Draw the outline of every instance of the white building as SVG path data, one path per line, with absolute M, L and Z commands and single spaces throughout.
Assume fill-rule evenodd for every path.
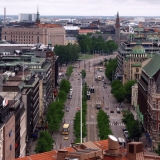
M 28 22 L 35 22 L 36 20 L 36 14 L 32 13 L 30 14 L 24 13 L 20 13 L 18 16 L 18 21 L 23 22 L 23 21 Z

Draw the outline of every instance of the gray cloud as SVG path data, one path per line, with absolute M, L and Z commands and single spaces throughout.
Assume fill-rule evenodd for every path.
M 7 14 L 11 15 L 16 15 L 19 13 L 36 13 L 37 8 L 37 4 L 39 6 L 39 10 L 41 15 L 87 15 L 94 16 L 98 15 L 105 16 L 114 16 L 118 10 L 120 14 L 120 15 L 127 16 L 135 15 L 136 16 L 159 16 L 160 14 L 159 7 L 160 9 L 160 0 L 98 0 L 47 0 L 1 0 L 0 11 L 2 16 L 3 12 L 3 8 L 6 7 L 7 13 Z

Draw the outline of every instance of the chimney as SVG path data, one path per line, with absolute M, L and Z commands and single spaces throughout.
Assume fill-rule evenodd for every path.
M 67 150 L 58 150 L 57 155 L 57 160 L 65 160 L 66 154 L 67 156 L 68 152 Z
M 127 147 L 127 151 L 126 158 L 128 158 L 130 160 L 140 160 L 138 159 L 143 160 L 144 160 L 143 150 L 143 146 L 142 142 L 130 142 L 132 143 L 128 143 Z

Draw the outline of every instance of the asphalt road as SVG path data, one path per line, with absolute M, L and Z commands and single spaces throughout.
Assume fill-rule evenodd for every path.
M 119 137 L 124 137 L 123 135 L 122 128 L 124 128 L 124 124 L 121 121 L 122 115 L 117 113 L 116 111 L 116 107 L 118 104 L 115 99 L 110 92 L 111 88 L 110 87 L 109 81 L 105 79 L 107 83 L 107 88 L 103 88 L 103 82 L 101 81 L 96 82 L 95 79 L 95 75 L 103 75 L 104 77 L 104 72 L 98 72 L 96 67 L 95 64 L 97 64 L 103 60 L 107 57 L 108 59 L 111 58 L 116 57 L 113 55 L 109 55 L 111 56 L 100 56 L 77 63 L 77 68 L 75 68 L 70 78 L 70 82 L 73 89 L 73 94 L 72 99 L 67 99 L 65 106 L 70 107 L 69 112 L 65 111 L 65 115 L 64 118 L 65 122 L 70 124 L 70 128 L 68 137 L 70 138 L 68 140 L 64 140 L 64 135 L 61 134 L 62 130 L 63 122 L 61 125 L 61 129 L 57 132 L 53 134 L 53 139 L 55 140 L 54 149 L 64 148 L 68 146 L 70 146 L 71 142 L 75 139 L 73 132 L 73 123 L 75 114 L 78 108 L 80 108 L 80 103 L 81 99 L 80 98 L 81 84 L 80 75 L 77 74 L 83 69 L 87 70 L 86 71 L 86 76 L 85 80 L 89 86 L 93 85 L 95 89 L 95 93 L 91 93 L 91 99 L 87 101 L 87 123 L 86 121 L 87 127 L 87 137 L 83 139 L 83 142 L 88 141 L 95 141 L 99 140 L 98 133 L 96 117 L 98 111 L 96 108 L 95 104 L 97 100 L 100 100 L 102 104 L 102 109 L 104 109 L 104 111 L 110 115 L 110 126 L 114 136 Z M 105 106 L 109 106 L 109 110 L 105 110 Z M 110 109 L 114 109 L 114 113 L 110 113 Z M 119 123 L 116 125 L 114 125 L 114 121 L 116 121 Z M 64 72 L 66 69 L 66 67 L 65 67 L 61 69 L 63 69 Z

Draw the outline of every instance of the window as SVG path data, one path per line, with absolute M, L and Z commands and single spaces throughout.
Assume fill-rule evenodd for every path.
M 13 136 L 12 135 L 12 129 L 9 133 L 9 137 Z
M 160 132 L 160 122 L 158 125 L 158 129 Z
M 155 101 L 152 101 L 152 105 L 154 109 L 156 106 L 155 105 Z
M 12 150 L 12 145 L 10 145 L 10 150 Z
M 158 115 L 158 120 L 160 120 L 160 112 Z
M 160 109 L 160 101 L 158 101 L 158 109 Z

